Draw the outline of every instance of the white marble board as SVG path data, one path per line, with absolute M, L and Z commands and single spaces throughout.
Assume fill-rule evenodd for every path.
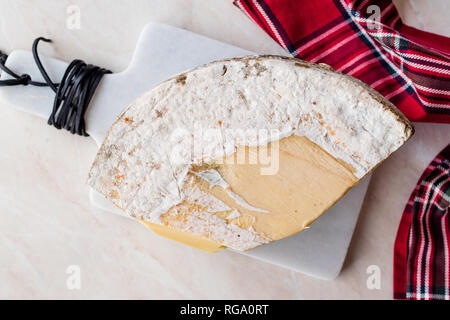
M 138 41 L 135 53 L 129 67 L 123 72 L 105 76 L 86 114 L 87 131 L 99 146 L 109 127 L 124 108 L 139 95 L 160 82 L 180 72 L 219 59 L 241 56 L 255 53 L 195 34 L 185 30 L 158 23 L 151 23 L 144 28 Z M 370 179 L 370 175 L 307 229 L 301 233 L 279 241 L 248 251 L 243 254 L 316 277 L 324 279 L 333 279 L 338 275 L 342 267 Z M 0 99 L 11 106 L 47 119 L 50 113 L 54 95 L 50 89 L 30 86 L 0 88 Z M 6 65 L 19 74 L 28 73 L 36 81 L 42 80 L 30 52 L 24 51 L 14 51 L 9 55 Z M 41 58 L 52 79 L 56 82 L 61 78 L 68 63 L 50 58 Z M 105 210 L 123 215 L 124 214 L 92 189 L 90 195 L 91 203 Z M 3 73 L 0 79 L 7 79 L 7 75 Z

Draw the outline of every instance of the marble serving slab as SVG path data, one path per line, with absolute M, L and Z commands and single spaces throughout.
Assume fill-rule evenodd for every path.
M 129 66 L 124 72 L 104 76 L 86 114 L 86 123 L 87 131 L 99 147 L 110 126 L 125 107 L 141 94 L 152 87 L 170 77 L 186 70 L 215 60 L 247 55 L 255 53 L 208 38 L 185 30 L 162 24 L 152 23 L 145 27 L 138 41 L 135 53 Z M 368 176 L 306 230 L 294 236 L 248 251 L 243 254 L 322 279 L 333 279 L 338 275 L 342 267 L 368 186 L 370 177 Z M 54 95 L 49 88 L 26 86 L 0 88 L 0 100 L 13 107 L 47 119 L 51 111 Z M 43 81 L 30 52 L 24 51 L 13 51 L 8 57 L 6 65 L 18 74 L 27 73 L 36 81 Z M 52 79 L 56 82 L 60 79 L 69 63 L 51 58 L 42 57 L 42 61 Z M 91 189 L 90 198 L 92 204 L 109 212 L 125 215 L 101 195 Z M 0 72 L 0 79 L 9 79 L 8 75 Z

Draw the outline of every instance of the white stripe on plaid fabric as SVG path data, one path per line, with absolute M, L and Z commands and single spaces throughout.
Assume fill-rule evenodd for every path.
M 431 214 L 429 210 L 427 210 L 425 218 L 425 226 L 428 240 L 426 253 L 427 252 L 424 263 L 425 269 L 424 281 L 424 285 L 426 289 L 425 294 L 425 299 L 430 299 L 430 295 L 433 291 L 432 289 L 430 293 L 430 286 L 433 284 L 432 273 L 430 270 L 433 262 L 431 253 L 433 249 L 434 245 L 434 239 L 432 235 L 431 228 L 430 224 Z M 433 192 L 433 200 L 432 198 L 433 204 L 438 194 L 435 192 Z M 433 184 L 434 183 L 430 183 L 429 186 L 430 191 L 434 191 Z
M 449 216 L 447 213 L 442 220 L 442 224 L 441 225 L 444 242 L 444 246 L 445 250 L 444 255 L 445 266 L 444 273 L 444 279 L 446 291 L 445 293 L 446 297 L 446 299 L 450 299 L 450 277 L 449 273 L 450 267 L 450 263 L 449 252 L 450 248 L 448 236 L 449 232 Z
M 450 105 L 446 104 L 441 104 L 431 103 L 425 100 L 420 96 L 418 96 L 422 104 L 428 107 L 444 109 L 450 109 Z
M 449 249 L 450 249 L 448 234 L 450 234 L 449 226 L 450 228 L 449 219 L 449 214 L 447 211 L 447 214 L 441 219 L 442 223 L 441 228 L 442 226 L 442 231 L 443 235 L 445 252 L 444 253 L 445 267 L 444 271 L 445 287 L 445 298 L 446 300 L 450 300 L 450 259 L 449 255 L 450 253 Z M 439 165 L 443 169 L 441 165 L 444 164 L 447 166 L 446 170 L 450 170 L 447 168 L 450 167 L 450 162 L 446 159 L 439 164 Z
M 380 16 L 380 20 L 382 20 L 383 16 L 385 16 L 388 12 L 394 8 L 394 4 L 392 2 L 381 12 Z
M 254 20 L 253 19 L 248 13 L 242 5 L 240 1 L 237 1 L 233 3 L 237 4 L 240 10 L 245 13 L 245 14 L 250 20 Z
M 448 104 L 441 104 L 431 103 L 425 100 L 421 97 L 422 96 L 418 94 L 417 95 L 422 104 L 428 107 L 431 107 L 445 109 L 450 109 L 450 105 Z M 415 87 L 415 92 L 417 93 L 417 89 Z
M 423 253 L 425 249 L 425 233 L 423 224 L 419 224 L 420 241 L 419 246 L 418 255 L 417 253 L 416 261 L 414 261 L 414 263 L 416 267 L 416 276 L 415 281 L 413 280 L 414 287 L 417 289 L 417 288 L 421 289 L 422 277 L 422 265 Z M 419 220 L 423 220 L 423 215 L 425 214 L 425 210 L 423 210 L 424 205 L 420 205 Z M 416 296 L 418 299 L 422 299 L 422 294 L 421 290 L 416 291 Z M 425 205 L 428 203 L 429 199 L 429 192 L 425 192 L 426 196 L 425 201 Z
M 398 51 L 394 50 L 383 42 L 380 42 L 380 45 L 387 51 L 391 54 L 396 56 L 400 60 L 407 63 L 407 64 L 423 70 L 432 71 L 439 73 L 450 75 L 450 70 L 442 69 L 438 67 L 434 67 L 421 64 L 412 62 L 409 60 L 404 58 Z
M 444 90 L 434 89 L 426 87 L 416 84 L 417 87 L 424 91 L 431 92 L 429 93 L 439 94 L 448 95 L 450 94 L 450 90 Z
M 361 17 L 356 17 L 356 15 L 354 20 L 358 22 L 362 25 L 377 25 L 376 28 L 368 28 L 368 33 L 377 37 L 381 37 L 380 34 L 386 35 L 388 37 L 396 38 L 394 43 L 397 50 L 401 50 L 400 46 L 400 41 L 412 43 L 419 47 L 422 46 L 413 40 L 409 39 L 402 36 L 399 32 L 392 28 L 378 21 Z M 437 50 L 434 52 L 445 56 L 446 54 L 439 50 Z M 381 31 L 381 33 L 375 33 L 370 30 Z M 445 61 L 437 61 L 440 62 L 445 63 Z M 396 20 L 400 19 L 399 15 Z
M 371 52 L 368 48 L 366 51 L 360 54 L 353 59 L 348 62 L 344 65 L 337 69 L 337 71 L 341 71 L 340 72 L 346 69 L 354 64 L 366 56 L 371 54 Z
M 442 60 L 437 60 L 430 57 L 427 57 L 414 54 L 406 53 L 399 51 L 396 53 L 399 54 L 404 57 L 408 59 L 412 59 L 421 60 L 434 63 L 437 63 L 448 66 L 450 67 L 450 62 L 449 62 Z
M 279 42 L 283 47 L 285 50 L 289 51 L 286 44 L 283 40 L 275 26 L 273 24 L 271 20 L 267 15 L 267 14 L 264 10 L 256 0 L 252 0 L 255 6 L 264 18 L 265 20 L 268 24 L 274 34 Z
M 401 74 L 402 78 L 407 81 L 408 86 L 402 86 L 407 90 L 412 88 L 423 105 L 430 107 L 444 109 L 450 109 L 450 105 L 447 104 L 431 103 L 427 101 L 418 93 L 411 80 L 402 73 Z M 449 74 L 450 76 L 450 71 L 449 71 L 435 67 L 426 66 L 408 61 L 405 61 L 402 57 L 398 57 L 401 61 L 401 65 L 406 62 L 408 64 L 420 69 L 425 70 L 437 72 L 441 72 L 443 74 Z M 395 30 L 391 33 L 375 33 L 368 31 L 368 34 L 373 35 L 375 38 L 389 36 L 395 37 L 396 41 L 394 43 L 396 46 L 396 48 L 400 48 L 400 39 L 405 41 L 414 42 L 401 37 Z M 403 92 L 400 88 L 395 91 L 385 96 L 388 100 Z M 380 45 L 387 51 L 393 55 L 399 56 L 392 50 L 392 48 L 379 41 Z M 373 23 L 373 20 L 358 17 L 357 18 L 355 14 L 351 15 L 354 16 L 356 21 L 363 22 L 369 22 Z M 426 90 L 428 88 L 415 84 L 422 90 Z M 376 21 L 374 22 L 381 26 L 386 26 Z M 431 89 L 427 92 L 435 93 Z M 358 24 L 355 24 L 359 27 L 362 27 Z M 392 68 L 393 64 L 389 63 Z M 440 92 L 436 92 L 439 94 Z
M 398 88 L 394 91 L 389 93 L 390 94 L 385 95 L 385 98 L 389 100 L 406 90 L 406 88 L 408 87 L 402 86 Z
M 432 71 L 438 73 L 450 75 L 450 69 L 448 70 L 437 67 L 428 66 L 423 64 L 412 62 L 411 62 L 409 58 L 405 58 L 400 52 L 394 50 L 385 44 L 384 43 L 380 43 L 386 51 L 388 51 L 391 55 L 395 55 L 402 63 L 406 63 L 409 66 L 413 66 L 419 69 L 428 71 Z
M 359 4 L 355 10 L 358 12 L 367 4 L 369 0 L 365 0 L 363 1 Z M 352 3 L 350 4 L 353 9 L 353 4 Z
M 375 89 L 379 86 L 383 84 L 385 82 L 392 79 L 394 79 L 399 75 L 395 74 L 397 75 L 389 75 L 374 82 L 370 85 L 373 89 Z
M 418 299 L 424 298 L 425 299 L 429 299 L 429 285 L 431 281 L 429 269 L 431 262 L 431 254 L 430 254 L 432 243 L 431 230 L 429 230 L 429 215 L 428 208 L 423 206 L 424 202 L 427 205 L 434 203 L 438 194 L 434 192 L 432 187 L 437 180 L 448 174 L 444 171 L 432 179 L 424 185 L 424 201 L 419 203 L 420 212 L 419 213 L 419 221 L 423 221 L 426 214 L 425 225 L 420 224 L 420 231 L 419 229 L 421 240 L 419 246 L 419 252 L 415 264 L 417 269 L 416 274 L 416 279 L 415 287 L 421 290 L 415 293 Z M 422 267 L 425 266 L 425 272 L 424 279 L 422 279 Z M 425 241 L 425 228 L 429 240 L 427 244 Z M 424 262 L 424 257 L 425 247 L 427 247 L 427 254 Z M 444 181 L 437 186 L 440 187 L 446 182 Z M 435 164 L 431 165 L 435 168 Z M 422 288 L 426 290 L 423 292 Z M 436 168 L 440 168 L 437 165 Z
M 354 17 L 354 20 L 362 25 L 367 25 L 365 26 L 372 25 L 370 26 L 376 25 L 376 27 L 368 27 L 369 30 L 386 30 L 394 32 L 396 32 L 395 30 L 385 24 L 381 22 L 376 20 L 370 19 L 360 16 L 358 12 L 352 12 Z
M 436 198 L 442 194 L 441 187 L 448 181 L 444 180 L 437 185 L 435 185 L 436 181 L 448 175 L 448 169 L 442 166 L 444 164 L 448 166 L 450 164 L 447 160 L 443 161 L 433 163 L 426 169 L 437 169 L 441 171 L 441 173 L 429 181 L 422 181 L 419 185 L 424 187 L 424 193 L 423 197 L 417 196 L 414 198 L 416 203 L 420 209 L 418 220 L 423 221 L 426 214 L 425 225 L 420 224 L 420 231 L 421 241 L 419 245 L 419 252 L 414 263 L 417 269 L 415 282 L 413 287 L 408 286 L 406 294 L 408 298 L 426 299 L 439 298 L 428 289 L 433 288 L 432 284 L 432 276 L 430 269 L 433 257 L 431 256 L 431 252 L 433 244 L 433 239 L 430 226 L 430 213 L 427 206 L 432 203 L 436 203 Z M 412 232 L 413 228 L 411 228 L 409 234 L 409 251 L 411 251 L 413 236 Z M 425 276 L 422 282 L 422 267 L 425 266 Z M 425 243 L 425 232 L 424 228 L 426 228 L 428 243 Z M 424 261 L 424 256 L 425 246 L 427 247 L 426 256 Z M 448 292 L 440 298 L 448 297 Z M 445 229 L 442 236 L 446 237 Z M 444 240 L 445 245 L 448 245 L 447 240 Z M 413 220 L 414 225 L 417 220 Z M 448 249 L 446 246 L 446 251 L 448 254 Z M 446 287 L 448 287 L 448 283 L 446 281 Z M 420 186 L 418 185 L 415 190 Z M 413 292 L 415 286 L 415 292 Z
M 450 198 L 444 191 L 444 190 L 439 189 L 438 186 L 432 186 L 433 192 L 437 193 L 440 197 L 442 197 L 445 201 L 450 202 Z M 427 185 L 427 182 L 425 181 L 421 181 L 423 182 L 419 185 L 423 186 Z M 420 200 L 416 198 L 418 202 Z M 444 209 L 443 207 L 442 209 Z
M 309 60 L 314 63 L 318 62 L 321 59 L 327 56 L 331 53 L 335 51 L 349 42 L 354 39 L 359 37 L 361 34 L 361 32 L 357 32 L 359 33 L 355 33 L 350 36 L 349 36 L 344 40 L 340 41 L 334 46 L 323 52 L 319 55 L 314 57 L 314 55 L 311 55 L 311 57 Z
M 438 60 L 428 57 L 420 56 L 412 54 L 404 53 L 401 51 L 403 50 L 400 46 L 401 40 L 404 43 L 413 43 L 418 46 L 420 45 L 402 36 L 396 31 L 388 32 L 371 32 L 369 29 L 368 33 L 375 38 L 380 40 L 380 45 L 386 50 L 390 53 L 400 57 L 398 59 L 404 59 L 402 56 L 406 58 L 414 58 L 426 61 L 450 66 L 450 63 L 442 60 Z M 432 67 L 419 64 L 412 62 L 408 60 L 408 64 L 426 70 L 428 70 L 450 75 L 450 70 L 442 69 L 436 67 Z M 394 49 L 386 44 L 381 40 L 384 38 L 394 38 Z M 371 19 L 359 18 L 358 21 L 361 22 L 369 22 L 374 23 Z M 374 22 L 382 26 L 385 26 L 378 22 Z M 383 31 L 381 26 L 377 30 Z
M 418 197 L 417 197 L 412 201 L 407 202 L 409 203 L 407 204 L 412 205 L 414 204 L 414 201 L 416 202 L 420 203 L 424 203 L 424 200 Z M 439 204 L 435 204 L 440 210 L 444 210 L 445 208 L 440 206 Z M 440 192 L 440 195 L 442 195 L 442 192 Z
M 363 32 L 361 33 L 365 38 L 372 46 L 375 51 L 377 52 L 379 59 L 381 59 L 404 80 L 407 85 L 406 87 L 404 86 L 405 89 L 409 89 L 409 88 L 413 89 L 414 87 L 412 80 L 407 77 L 399 69 L 395 64 L 385 57 L 385 56 L 374 42 L 374 41 L 369 35 L 367 32 L 359 23 L 355 22 L 354 25 Z M 346 9 L 349 15 L 355 20 L 355 18 L 351 11 L 352 10 L 349 10 L 344 0 L 340 0 L 341 6 Z
M 396 24 L 400 19 L 400 16 L 397 15 L 397 16 L 392 22 L 389 27 L 392 28 L 394 28 Z
M 348 20 L 343 21 L 314 39 L 295 49 L 299 52 L 301 52 L 305 50 L 309 47 L 326 38 L 331 34 L 335 32 L 343 27 L 348 25 L 348 24 L 351 20 L 351 18 L 347 19 Z
M 361 64 L 360 65 L 349 72 L 347 74 L 352 76 L 358 72 L 360 70 L 366 67 L 371 64 L 378 62 L 378 60 L 377 58 L 373 58 L 373 59 L 367 61 Z
M 429 295 L 429 299 L 444 300 L 449 300 L 449 295 L 448 293 L 440 294 L 433 293 Z M 406 298 L 413 299 L 420 299 L 420 295 L 418 295 L 414 292 L 408 291 L 406 293 Z M 423 286 L 418 289 L 424 291 L 425 289 Z M 444 289 L 442 289 L 446 291 L 448 290 Z

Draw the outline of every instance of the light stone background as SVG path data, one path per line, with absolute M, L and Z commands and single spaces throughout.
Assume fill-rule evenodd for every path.
M 341 275 L 335 281 L 322 281 L 231 252 L 209 254 L 157 237 L 133 221 L 99 211 L 90 205 L 85 181 L 88 169 L 97 149 L 93 140 L 71 135 L 48 126 L 40 119 L 7 107 L 0 102 L 0 274 L 0 298 L 95 298 L 282 299 L 369 299 L 392 298 L 392 257 L 395 234 L 405 204 L 420 174 L 435 154 L 450 141 L 450 126 L 418 123 L 415 138 L 376 170 L 367 194 L 358 225 Z M 256 52 L 275 54 L 286 54 L 228 0 L 134 0 L 130 1 L 108 0 L 0 0 L 0 51 L 9 52 L 14 49 L 30 49 L 33 38 L 46 36 L 54 40 L 53 46 L 41 45 L 42 53 L 66 60 L 80 58 L 118 72 L 127 67 L 140 31 L 147 22 L 158 21 L 187 29 Z M 395 2 L 406 22 L 419 28 L 450 36 L 450 2 L 446 0 L 397 0 Z M 81 290 L 68 290 L 66 270 L 70 264 L 81 267 Z M 81 30 L 71 30 L 66 27 L 67 9 L 72 3 L 81 9 Z M 371 290 L 367 288 L 367 267 L 377 265 L 381 271 L 381 288 Z

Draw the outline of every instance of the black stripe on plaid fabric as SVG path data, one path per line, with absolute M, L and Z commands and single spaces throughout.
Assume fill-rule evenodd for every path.
M 285 30 L 285 29 L 277 18 L 272 11 L 265 1 L 261 1 L 257 0 L 258 4 L 260 5 L 267 15 L 272 23 L 273 23 L 280 36 L 284 42 L 284 46 L 285 44 L 287 49 L 292 55 L 295 55 L 296 49 L 293 45 L 292 42 L 289 37 Z
M 293 46 L 297 49 L 312 40 L 313 40 L 327 31 L 334 27 L 340 23 L 344 22 L 345 20 L 343 16 L 340 16 L 322 27 L 311 33 L 307 36 L 294 42 Z
M 363 31 L 359 36 L 359 37 L 363 43 L 367 46 L 377 59 L 384 68 L 393 76 L 397 74 L 396 70 L 395 70 L 383 59 L 382 54 L 377 48 L 373 46 L 371 42 L 367 39 L 367 35 Z M 333 0 L 336 6 L 346 20 L 350 21 L 349 26 L 353 29 L 355 33 L 359 33 L 361 31 L 359 26 L 354 22 L 352 17 L 349 13 L 346 7 L 343 7 L 340 0 Z M 407 83 L 403 77 L 396 76 L 395 79 L 399 84 L 403 86 L 408 93 L 415 96 L 414 89 L 409 85 Z

